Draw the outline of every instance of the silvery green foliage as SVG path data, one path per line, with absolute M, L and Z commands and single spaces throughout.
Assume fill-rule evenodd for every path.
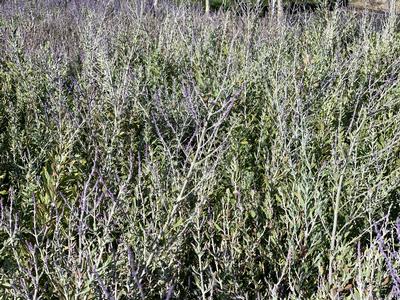
M 400 38 L 396 17 L 372 16 L 342 11 L 308 13 L 284 16 L 281 20 L 262 18 L 255 12 L 236 13 L 229 11 L 205 15 L 200 9 L 161 1 L 155 11 L 149 1 L 83 1 L 3 2 L 0 8 L 0 299 L 7 299 L 331 299 L 395 299 L 398 292 L 398 240 L 388 234 L 399 214 L 400 148 Z

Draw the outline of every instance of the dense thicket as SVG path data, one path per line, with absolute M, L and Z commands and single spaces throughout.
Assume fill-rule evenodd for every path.
M 34 5 L 3 2 L 0 10 L 0 299 L 344 299 L 394 299 L 400 295 L 399 262 L 400 222 L 399 217 L 400 149 L 400 35 L 395 17 L 377 17 L 337 11 L 284 17 L 280 20 L 259 17 L 254 13 L 239 15 L 228 11 L 206 16 L 199 10 L 162 3 L 157 14 L 137 2 L 120 1 L 118 7 L 89 0 L 61 7 L 51 0 Z

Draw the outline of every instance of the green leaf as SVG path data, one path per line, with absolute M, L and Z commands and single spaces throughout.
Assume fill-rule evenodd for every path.
M 222 232 L 223 231 L 221 227 L 216 223 L 214 223 L 215 228 L 219 231 Z
M 183 224 L 183 220 L 184 219 L 180 218 L 175 223 L 173 226 L 173 230 L 174 229 L 182 225 Z

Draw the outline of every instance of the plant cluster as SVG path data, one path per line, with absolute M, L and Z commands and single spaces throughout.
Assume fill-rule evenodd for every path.
M 163 2 L 156 13 L 141 1 L 98 2 L 89 0 L 71 2 L 46 0 L 35 3 L 17 1 L 0 3 L 0 299 L 394 299 L 400 295 L 399 271 L 400 213 L 400 35 L 396 17 L 373 16 L 340 11 L 284 16 L 282 20 L 259 16 L 253 12 L 238 14 L 228 10 L 209 15 L 192 7 Z

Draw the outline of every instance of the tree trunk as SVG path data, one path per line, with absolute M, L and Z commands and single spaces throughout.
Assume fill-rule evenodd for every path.
M 270 0 L 269 3 L 269 13 L 271 18 L 273 18 L 275 16 L 276 4 L 276 0 Z
M 283 14 L 283 7 L 282 0 L 277 0 L 277 14 L 278 22 L 280 22 L 282 18 Z
M 208 14 L 209 14 L 210 10 L 210 0 L 205 0 L 205 13 Z

